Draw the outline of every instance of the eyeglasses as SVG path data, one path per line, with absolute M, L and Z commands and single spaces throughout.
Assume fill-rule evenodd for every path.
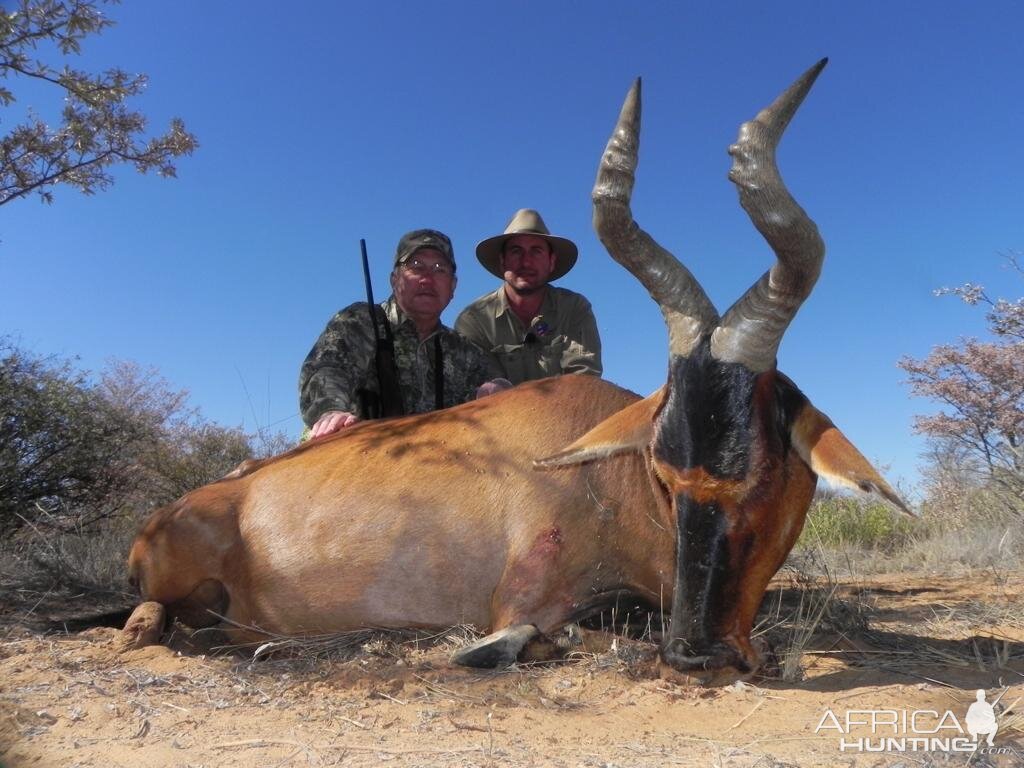
M 445 260 L 440 260 L 434 259 L 426 260 L 414 255 L 408 258 L 401 263 L 401 267 L 407 272 L 417 276 L 453 276 L 454 270 L 453 266 Z

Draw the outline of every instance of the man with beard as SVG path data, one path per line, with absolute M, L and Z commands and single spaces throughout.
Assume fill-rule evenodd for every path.
M 504 281 L 497 290 L 478 299 L 463 310 L 455 324 L 456 330 L 487 353 L 491 361 L 491 375 L 509 380 L 513 383 L 570 373 L 601 375 L 600 339 L 590 303 L 582 295 L 548 284 L 565 275 L 574 265 L 578 256 L 577 245 L 565 238 L 551 235 L 539 213 L 535 210 L 523 209 L 516 213 L 502 234 L 481 241 L 476 248 L 477 258 L 487 270 Z
M 301 366 L 299 385 L 301 415 L 314 439 L 388 412 L 381 404 L 388 394 L 380 384 L 376 360 L 377 338 L 393 337 L 393 370 L 385 371 L 397 384 L 398 404 L 392 403 L 392 412 L 412 414 L 453 406 L 474 398 L 501 388 L 500 384 L 482 387 L 488 377 L 488 361 L 481 351 L 439 322 L 441 313 L 452 299 L 457 281 L 454 255 L 449 237 L 435 230 L 423 229 L 406 233 L 399 242 L 390 279 L 393 295 L 375 307 L 376 330 L 365 302 L 356 303 L 336 313 L 318 339 Z

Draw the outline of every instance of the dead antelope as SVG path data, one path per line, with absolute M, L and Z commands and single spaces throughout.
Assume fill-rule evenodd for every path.
M 823 414 L 774 365 L 783 333 L 818 277 L 824 249 L 814 224 L 790 197 L 776 169 L 774 151 L 784 129 L 824 65 L 822 61 L 740 131 L 730 177 L 738 188 L 742 205 L 777 255 L 777 263 L 721 319 L 692 275 L 633 222 L 630 199 L 637 159 L 640 116 L 640 82 L 629 91 L 594 187 L 595 227 L 612 256 L 641 281 L 662 310 L 669 329 L 669 377 L 665 386 L 646 400 L 592 376 L 568 376 L 529 383 L 490 398 L 430 414 L 370 422 L 241 470 L 154 513 L 132 547 L 129 568 L 146 601 L 156 601 L 195 627 L 226 619 L 236 639 L 259 638 L 259 629 L 284 634 L 335 632 L 365 627 L 443 627 L 470 622 L 491 634 L 454 654 L 454 662 L 482 667 L 512 662 L 531 639 L 593 614 L 622 598 L 671 609 L 671 624 L 660 651 L 665 662 L 678 670 L 754 670 L 759 659 L 750 642 L 751 625 L 768 583 L 799 535 L 819 474 L 846 485 L 879 494 L 905 510 L 895 493 Z

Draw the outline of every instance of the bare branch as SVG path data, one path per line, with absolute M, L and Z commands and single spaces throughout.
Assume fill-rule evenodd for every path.
M 132 75 L 116 68 L 97 74 L 85 73 L 65 65 L 59 70 L 28 55 L 42 43 L 53 43 L 63 55 L 78 54 L 82 40 L 109 27 L 113 22 L 103 17 L 97 5 L 107 0 L 74 0 L 65 3 L 54 0 L 21 0 L 13 12 L 0 14 L 0 77 L 25 77 L 48 83 L 61 91 L 66 102 L 60 126 L 52 129 L 38 118 L 16 126 L 0 140 L 0 205 L 37 192 L 45 203 L 52 200 L 51 186 L 64 183 L 88 195 L 112 185 L 111 167 L 129 162 L 142 174 L 154 169 L 161 176 L 176 176 L 175 158 L 192 153 L 199 143 L 179 119 L 172 120 L 167 133 L 147 139 L 145 115 L 127 108 L 127 100 L 143 92 L 147 81 L 145 75 Z M 9 103 L 15 99 L 10 89 L 0 89 L 0 102 Z

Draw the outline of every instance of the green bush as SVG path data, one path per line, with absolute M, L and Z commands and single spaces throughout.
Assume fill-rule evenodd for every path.
M 0 338 L 0 536 L 8 537 L 30 525 L 73 532 L 114 517 L 139 518 L 155 507 L 169 502 L 190 490 L 220 478 L 244 460 L 259 454 L 251 437 L 238 428 L 227 428 L 208 422 L 187 405 L 187 392 L 174 390 L 152 369 L 143 369 L 132 363 L 111 363 L 95 381 L 68 361 L 36 356 Z M 281 447 L 281 439 L 270 440 L 274 448 Z
M 131 461 L 125 449 L 130 444 L 144 438 L 147 425 L 133 422 L 90 387 L 84 374 L 74 370 L 69 362 L 35 357 L 6 343 L 0 346 L 0 520 L 0 535 L 6 536 L 41 517 L 62 518 L 72 513 L 84 521 L 104 518 L 119 511 L 131 486 Z
M 110 363 L 96 378 L 76 368 L 72 361 L 37 356 L 0 337 L 0 602 L 16 606 L 28 599 L 23 611 L 33 613 L 38 602 L 84 592 L 117 594 L 127 589 L 124 560 L 138 523 L 147 513 L 197 487 L 220 478 L 244 460 L 289 448 L 283 436 L 246 435 L 241 429 L 221 427 L 206 420 L 187 404 L 187 392 L 173 390 L 154 370 L 123 362 Z
M 809 511 L 802 534 L 797 543 L 797 547 L 822 547 L 836 549 L 849 547 L 895 551 L 908 544 L 916 530 L 915 522 L 881 502 L 842 495 L 824 495 L 815 499 Z

